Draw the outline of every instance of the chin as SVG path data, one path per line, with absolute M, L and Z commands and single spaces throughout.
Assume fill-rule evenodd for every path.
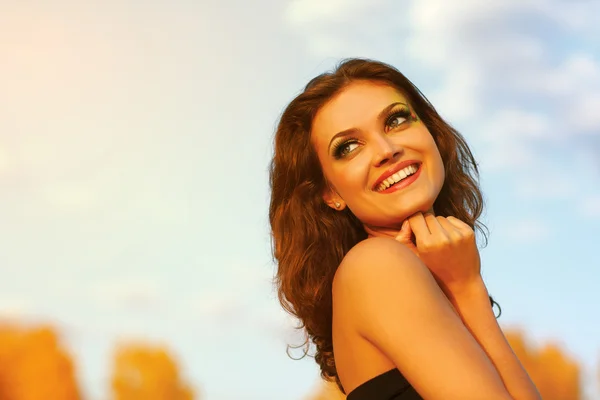
M 433 206 L 435 202 L 435 200 L 429 200 L 428 198 L 428 200 L 417 203 L 410 207 L 402 214 L 406 216 L 405 218 L 406 218 L 420 212 L 424 213 L 433 211 Z
M 400 228 L 402 224 L 406 219 L 419 212 L 425 213 L 433 211 L 433 206 L 435 202 L 435 199 L 427 198 L 412 201 L 412 204 L 403 204 L 403 207 L 392 210 L 388 213 L 377 212 L 375 215 L 373 212 L 362 214 L 355 214 L 358 219 L 364 224 L 372 226 L 391 228 Z

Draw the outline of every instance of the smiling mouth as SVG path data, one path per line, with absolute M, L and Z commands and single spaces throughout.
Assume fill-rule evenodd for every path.
M 415 174 L 419 169 L 420 165 L 417 163 L 410 165 L 399 171 L 394 174 L 386 179 L 375 188 L 375 191 L 380 192 L 385 190 L 403 181 L 407 178 Z

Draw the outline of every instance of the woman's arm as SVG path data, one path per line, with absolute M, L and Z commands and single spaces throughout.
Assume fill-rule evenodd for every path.
M 460 290 L 455 289 L 453 293 L 446 294 L 467 328 L 486 353 L 500 375 L 505 386 L 514 399 L 533 400 L 540 400 L 541 396 L 525 370 L 512 350 L 501 329 L 490 305 L 489 294 L 482 279 L 478 279 Z
M 505 386 L 514 399 L 523 400 L 541 400 L 538 391 L 506 340 L 494 316 L 487 291 L 480 274 L 480 259 L 473 229 L 462 221 L 452 217 L 436 217 L 430 213 L 417 213 L 409 218 L 409 222 L 398 236 L 397 240 L 413 245 L 411 249 L 428 268 L 462 320 L 464 324 L 486 353 L 500 375 Z M 416 245 L 407 240 L 414 231 Z
M 512 400 L 498 373 L 481 347 L 452 308 L 450 303 L 422 261 L 408 249 L 393 239 L 383 238 L 370 238 L 356 245 L 346 256 L 337 271 L 333 285 L 334 312 L 351 316 L 348 329 L 352 329 L 372 343 L 393 362 L 422 397 L 431 400 Z

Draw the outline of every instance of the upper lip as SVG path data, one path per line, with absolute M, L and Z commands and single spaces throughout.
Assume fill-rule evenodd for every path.
M 396 164 L 388 169 L 384 172 L 382 174 L 377 180 L 373 186 L 373 190 L 377 189 L 378 186 L 386 179 L 408 166 L 415 164 L 420 165 L 420 162 L 417 160 L 406 160 Z

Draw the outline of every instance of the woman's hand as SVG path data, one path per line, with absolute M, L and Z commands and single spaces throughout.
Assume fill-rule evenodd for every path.
M 480 271 L 480 259 L 473 229 L 465 223 L 453 217 L 437 217 L 430 213 L 424 214 L 420 212 L 408 218 L 404 223 L 396 239 L 411 249 L 429 269 L 446 295 L 452 296 L 471 285 L 481 280 Z M 414 243 L 412 238 L 414 233 Z

